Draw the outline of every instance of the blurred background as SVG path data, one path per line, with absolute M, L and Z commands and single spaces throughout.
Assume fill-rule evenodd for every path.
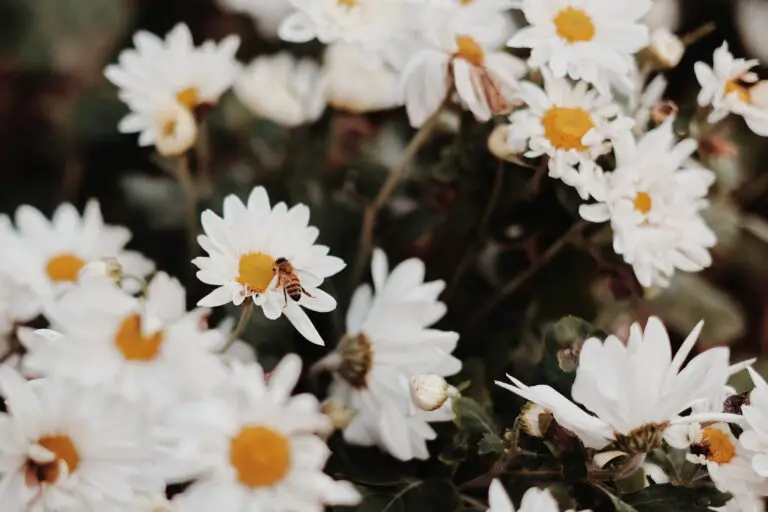
M 728 343 L 739 357 L 761 355 L 758 367 L 768 371 L 768 144 L 734 119 L 720 128 L 700 147 L 703 159 L 720 177 L 708 217 L 719 238 L 714 265 L 704 273 L 679 275 L 670 289 L 659 295 L 643 296 L 627 267 L 611 257 L 577 249 L 564 251 L 513 296 L 501 301 L 481 327 L 470 325 L 471 312 L 501 285 L 517 275 L 574 220 L 574 202 L 568 191 L 545 179 L 535 197 L 523 192 L 532 171 L 493 159 L 484 148 L 489 130 L 457 117 L 456 128 L 436 138 L 421 154 L 411 182 L 395 197 L 376 234 L 393 261 L 416 255 L 427 260 L 428 277 L 448 280 L 446 327 L 462 332 L 458 356 L 487 362 L 479 365 L 488 379 L 512 365 L 520 368 L 539 357 L 541 333 L 549 322 L 570 313 L 621 333 L 631 320 L 659 313 L 678 335 L 687 333 L 700 317 L 706 320 L 702 347 Z M 70 201 L 81 207 L 89 197 L 99 198 L 107 222 L 129 226 L 134 234 L 132 245 L 189 286 L 191 305 L 206 291 L 190 274 L 184 247 L 184 201 L 180 190 L 147 149 L 139 148 L 134 135 L 118 135 L 116 125 L 127 110 L 103 76 L 103 68 L 130 45 L 133 32 L 143 29 L 162 35 L 180 21 L 189 24 L 197 43 L 236 32 L 243 40 L 238 56 L 244 64 L 255 56 L 287 48 L 298 54 L 321 57 L 320 44 L 286 45 L 274 39 L 265 21 L 260 28 L 249 15 L 229 12 L 212 0 L 0 0 L 0 212 L 11 214 L 21 203 L 29 203 L 49 214 L 59 202 Z M 252 117 L 229 93 L 208 120 L 209 148 L 204 171 L 197 171 L 205 207 L 217 209 L 226 193 L 246 194 L 254 184 L 266 184 L 275 201 L 306 202 L 312 207 L 312 222 L 321 229 L 321 241 L 349 262 L 354 260 L 362 209 L 396 162 L 410 134 L 403 110 L 360 116 L 329 109 L 316 124 L 291 130 Z M 755 57 L 768 64 L 768 0 L 660 0 L 649 23 L 684 35 L 711 21 L 716 29 L 691 47 L 680 66 L 672 72 L 666 97 L 678 102 L 682 116 L 693 111 L 698 86 L 691 68 L 696 60 L 710 61 L 714 49 L 726 39 L 735 55 Z M 267 357 L 298 348 L 312 359 L 325 352 L 302 342 L 292 345 L 293 333 L 282 325 L 259 326 L 259 351 Z M 340 299 L 340 311 L 314 318 L 331 345 L 343 331 L 343 310 L 352 287 L 344 272 L 330 283 L 328 291 Z

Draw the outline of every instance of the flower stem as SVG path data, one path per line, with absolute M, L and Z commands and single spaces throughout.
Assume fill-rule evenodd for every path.
M 253 306 L 254 304 L 252 299 L 248 298 L 241 311 L 241 314 L 238 322 L 234 330 L 230 334 L 228 340 L 219 353 L 224 353 L 229 349 L 242 333 L 249 321 L 253 311 Z
M 579 220 L 564 234 L 559 238 L 537 259 L 526 270 L 519 274 L 505 285 L 499 292 L 478 309 L 477 313 L 470 321 L 469 325 L 474 326 L 487 316 L 493 308 L 516 291 L 540 270 L 544 266 L 550 261 L 571 241 L 573 237 L 581 232 L 588 225 L 587 221 Z
M 364 213 L 362 229 L 360 238 L 358 255 L 351 277 L 353 287 L 359 282 L 365 265 L 373 249 L 373 240 L 375 224 L 378 213 L 384 206 L 398 185 L 407 174 L 414 158 L 423 145 L 427 142 L 439 123 L 439 119 L 448 103 L 450 98 L 450 92 L 439 107 L 425 122 L 414 135 L 405 149 L 401 161 L 398 166 L 392 169 L 374 201 L 367 206 Z
M 186 199 L 187 209 L 187 236 L 188 252 L 191 260 L 197 253 L 197 243 L 196 239 L 198 230 L 197 211 L 197 196 L 194 182 L 189 165 L 189 158 L 186 154 L 178 158 L 176 173 L 176 177 L 183 190 Z
M 715 23 L 713 21 L 709 21 L 701 26 L 686 34 L 681 37 L 681 41 L 686 47 L 691 45 L 698 41 L 704 37 L 715 31 L 716 27 Z

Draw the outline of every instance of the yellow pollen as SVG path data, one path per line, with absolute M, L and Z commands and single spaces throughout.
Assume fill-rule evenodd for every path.
M 553 21 L 555 25 L 557 34 L 562 38 L 571 43 L 591 41 L 595 35 L 595 27 L 589 15 L 581 9 L 568 7 L 558 12 Z
M 291 463 L 291 456 L 289 442 L 285 436 L 265 426 L 246 426 L 230 441 L 230 464 L 236 470 L 238 479 L 242 485 L 254 488 L 274 485 L 282 480 L 289 471 Z
M 38 444 L 54 454 L 55 458 L 53 461 L 42 464 L 31 463 L 30 465 L 35 474 L 35 478 L 38 482 L 55 483 L 59 476 L 59 461 L 65 461 L 69 474 L 74 473 L 78 468 L 80 460 L 78 452 L 76 448 L 68 436 L 54 435 L 56 436 L 46 436 L 39 439 L 37 443 Z
M 141 317 L 137 314 L 132 314 L 125 318 L 118 328 L 115 338 L 115 344 L 126 360 L 146 362 L 154 360 L 158 356 L 163 340 L 163 332 L 159 331 L 148 337 L 143 336 L 141 332 Z
M 727 96 L 732 93 L 737 93 L 739 99 L 745 103 L 751 103 L 751 97 L 749 89 L 740 84 L 735 80 L 729 80 L 725 85 L 725 95 Z
M 577 107 L 573 108 L 567 107 L 551 107 L 543 116 L 541 121 L 543 125 L 546 137 L 556 149 L 585 151 L 587 147 L 583 145 L 581 141 L 585 134 L 595 126 L 589 113 L 582 109 Z
M 644 192 L 638 192 L 635 197 L 633 203 L 636 210 L 643 214 L 647 214 L 651 210 L 652 206 L 652 198 L 648 193 Z
M 735 456 L 736 449 L 727 433 L 714 427 L 708 426 L 703 429 L 702 434 L 702 443 L 706 445 L 708 452 L 707 459 L 720 464 L 728 464 Z
M 194 87 L 188 87 L 177 93 L 176 98 L 179 103 L 186 108 L 191 111 L 200 104 L 199 92 L 198 88 Z
M 350 8 L 355 7 L 357 4 L 359 0 L 337 0 L 338 4 L 345 7 Z
M 241 284 L 246 286 L 252 291 L 258 293 L 262 293 L 266 291 L 274 275 L 274 258 L 264 253 L 258 252 L 256 253 L 248 253 L 241 256 L 239 262 L 239 274 L 237 281 Z
M 460 0 L 460 4 L 464 5 L 468 5 L 473 3 L 476 0 Z
M 46 265 L 46 271 L 51 280 L 55 282 L 76 281 L 79 272 L 86 263 L 80 258 L 72 253 L 62 253 L 51 258 Z
M 169 137 L 173 136 L 176 131 L 177 124 L 177 120 L 174 118 L 170 118 L 161 122 L 160 133 L 165 137 Z
M 456 55 L 461 58 L 478 67 L 483 65 L 484 59 L 484 52 L 482 48 L 471 36 L 459 35 L 455 37 L 455 42 L 458 48 Z

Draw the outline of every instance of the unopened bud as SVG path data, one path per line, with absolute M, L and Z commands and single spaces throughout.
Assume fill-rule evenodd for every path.
M 412 377 L 410 383 L 410 390 L 413 403 L 422 410 L 427 411 L 433 411 L 438 409 L 446 402 L 449 397 L 457 395 L 457 391 L 451 386 L 447 382 L 443 377 L 433 374 L 428 375 L 421 375 Z
M 79 272 L 79 277 L 87 279 L 91 278 L 108 277 L 116 283 L 120 283 L 124 277 L 123 268 L 122 266 L 116 258 L 109 257 L 94 261 L 93 261 L 85 265 Z
M 680 39 L 665 28 L 658 28 L 652 32 L 650 37 L 649 50 L 657 66 L 661 69 L 671 69 L 676 67 L 680 62 L 685 52 L 685 46 Z
M 155 127 L 156 137 L 155 144 L 159 153 L 164 156 L 178 156 L 184 154 L 195 144 L 197 136 L 197 123 L 192 113 L 180 104 L 172 104 L 159 112 L 155 120 Z
M 335 400 L 326 400 L 321 407 L 321 412 L 327 416 L 330 419 L 334 429 L 343 430 L 349 425 L 356 415 L 357 411 L 347 408 L 341 403 Z
M 521 154 L 527 149 L 527 142 L 523 139 L 516 139 L 511 136 L 511 125 L 497 125 L 492 131 L 488 139 L 488 150 L 496 157 L 502 160 L 508 160 Z
M 752 104 L 756 107 L 762 109 L 768 109 L 768 80 L 761 80 L 749 88 L 749 97 Z
M 651 109 L 651 119 L 654 125 L 661 125 L 669 118 L 676 115 L 679 109 L 676 103 L 672 101 L 666 100 L 658 103 Z
M 522 409 L 520 415 L 520 419 L 522 430 L 527 434 L 533 437 L 543 438 L 551 426 L 553 417 L 552 413 L 541 406 L 532 402 L 528 402 Z

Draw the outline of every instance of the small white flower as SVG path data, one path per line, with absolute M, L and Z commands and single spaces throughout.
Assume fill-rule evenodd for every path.
M 744 447 L 756 453 L 752 460 L 752 465 L 755 471 L 762 477 L 768 477 L 768 385 L 763 377 L 750 367 L 748 370 L 755 387 L 749 394 L 749 402 L 741 406 L 741 411 L 747 423 L 745 430 L 739 439 Z
M 548 489 L 541 489 L 534 487 L 529 488 L 524 494 L 521 501 L 520 507 L 516 509 L 504 488 L 500 480 L 494 478 L 489 488 L 489 507 L 488 512 L 560 512 L 560 507 Z M 587 510 L 583 512 L 591 512 Z
M 660 73 L 644 87 L 636 100 L 632 98 L 629 104 L 629 111 L 632 115 L 635 121 L 634 132 L 636 136 L 645 133 L 652 116 L 652 112 L 662 99 L 666 90 L 668 84 L 666 78 Z
M 685 52 L 685 46 L 681 40 L 675 35 L 666 29 L 662 28 L 658 28 L 651 33 L 649 49 L 652 54 L 662 69 L 671 69 L 676 67 L 680 62 Z
M 105 76 L 119 88 L 119 98 L 128 105 L 131 111 L 119 124 L 118 128 L 121 133 L 140 133 L 139 143 L 142 147 L 152 145 L 161 140 L 169 146 L 174 140 L 177 146 L 190 138 L 189 117 L 180 114 L 175 105 L 183 107 L 192 116 L 198 107 L 215 105 L 222 94 L 231 87 L 239 70 L 235 55 L 240 43 L 238 36 L 230 36 L 218 43 L 207 41 L 195 48 L 188 26 L 179 23 L 169 32 L 164 40 L 149 32 L 139 31 L 134 36 L 135 49 L 123 50 L 118 59 L 118 64 L 107 66 Z M 177 123 L 178 134 L 171 130 L 172 120 Z
M 0 413 L 0 442 L 3 448 L 0 454 L 0 501 L 4 510 L 41 512 L 46 511 L 76 512 L 84 510 L 109 510 L 119 512 L 134 512 L 133 505 L 138 496 L 161 488 L 162 482 L 153 476 L 151 465 L 156 454 L 151 439 L 136 420 L 133 410 L 120 400 L 96 388 L 82 388 L 67 381 L 44 379 L 28 382 L 6 365 L 0 368 L 0 385 L 9 413 Z
M 278 31 L 279 35 L 283 40 L 291 42 L 306 42 L 316 38 L 322 43 L 329 44 L 339 40 L 358 43 L 377 44 L 398 34 L 409 22 L 406 2 L 373 0 L 289 0 L 297 11 L 289 15 L 282 23 Z
M 694 70 L 697 78 L 702 88 L 698 96 L 698 105 L 703 106 L 712 106 L 712 111 L 706 120 L 710 123 L 715 123 L 725 118 L 730 112 L 743 117 L 748 127 L 755 133 L 762 136 L 768 136 L 768 107 L 754 105 L 750 93 L 750 85 L 758 81 L 758 75 L 751 69 L 759 63 L 756 59 L 735 58 L 729 51 L 727 41 L 714 52 L 714 59 L 712 67 L 702 62 L 695 63 Z
M 529 402 L 523 406 L 520 415 L 520 419 L 522 430 L 528 435 L 541 438 L 545 436 L 547 428 L 551 422 L 552 414 L 546 409 L 540 405 L 532 402 Z
M 170 411 L 168 421 L 158 432 L 159 439 L 170 444 L 172 463 L 164 467 L 172 481 L 182 481 L 194 478 L 195 482 L 179 499 L 181 511 L 189 512 L 209 512 L 213 510 L 318 511 L 325 505 L 357 505 L 361 496 L 350 483 L 334 480 L 322 471 L 330 453 L 326 443 L 315 434 L 329 428 L 330 421 L 320 410 L 320 405 L 314 396 L 307 394 L 290 396 L 301 373 L 301 359 L 295 355 L 288 355 L 277 365 L 266 385 L 262 368 L 256 364 L 244 365 L 234 364 L 228 381 L 215 392 L 211 399 L 180 405 Z
M 571 392 L 574 401 L 580 403 L 595 415 L 590 414 L 549 386 L 540 385 L 529 387 L 513 377 L 508 376 L 513 383 L 495 382 L 500 386 L 551 411 L 556 421 L 579 437 L 588 448 L 602 448 L 613 442 L 621 451 L 642 453 L 660 446 L 662 433 L 670 424 L 717 419 L 724 421 L 733 419 L 734 415 L 713 413 L 677 418 L 678 414 L 696 400 L 706 397 L 723 388 L 729 373 L 728 361 L 729 351 L 726 347 L 713 348 L 696 356 L 680 371 L 696 341 L 703 324 L 699 323 L 689 335 L 673 358 L 668 333 L 658 318 L 650 317 L 643 331 L 637 322 L 631 326 L 627 345 L 611 334 L 602 342 L 595 338 L 587 339 L 581 348 L 576 376 Z
M 288 127 L 294 127 L 317 120 L 322 114 L 325 108 L 326 81 L 319 65 L 310 59 L 297 59 L 287 52 L 271 56 L 264 56 L 254 59 L 242 72 L 235 83 L 234 90 L 239 100 L 255 115 Z
M 509 46 L 520 48 L 532 48 L 529 64 L 532 68 L 548 67 L 557 78 L 568 76 L 575 80 L 583 80 L 595 85 L 603 93 L 609 92 L 608 79 L 612 76 L 625 80 L 630 70 L 626 59 L 646 46 L 649 39 L 648 28 L 638 23 L 651 7 L 651 0 L 618 0 L 610 2 L 599 0 L 522 0 L 522 10 L 530 25 L 519 30 L 508 42 Z
M 220 333 L 202 328 L 201 318 L 207 311 L 197 310 L 187 313 L 185 307 L 185 291 L 178 281 L 161 272 L 148 284 L 146 297 L 142 299 L 127 294 L 108 279 L 92 279 L 69 291 L 45 312 L 53 327 L 61 336 L 36 345 L 24 359 L 24 369 L 34 375 L 55 376 L 73 379 L 85 385 L 109 386 L 128 400 L 142 402 L 150 408 L 160 408 L 187 396 L 194 397 L 206 392 L 224 377 L 224 367 L 213 352 L 221 343 Z
M 344 439 L 351 444 L 378 445 L 398 459 L 429 458 L 426 443 L 437 435 L 427 422 L 451 420 L 452 416 L 448 401 L 435 411 L 427 412 L 413 406 L 408 383 L 412 377 L 424 374 L 446 376 L 458 373 L 462 362 L 450 355 L 456 346 L 459 334 L 428 328 L 445 314 L 447 307 L 436 299 L 445 286 L 443 281 L 424 283 L 425 264 L 416 258 L 401 263 L 389 273 L 386 255 L 378 248 L 373 254 L 372 271 L 375 295 L 368 284 L 360 286 L 353 296 L 346 318 L 346 333 L 336 350 L 321 363 L 335 370 L 329 395 L 350 409 L 357 410 L 357 414 L 344 432 Z
M 457 33 L 446 29 L 434 33 L 426 46 L 415 52 L 402 70 L 402 83 L 407 111 L 411 125 L 415 127 L 421 126 L 440 106 L 454 86 L 461 100 L 479 121 L 487 121 L 492 115 L 507 114 L 511 111 L 511 98 L 518 88 L 518 80 L 527 72 L 524 63 L 516 57 L 483 44 L 471 35 Z
M 115 258 L 123 268 L 125 273 L 142 278 L 154 270 L 154 264 L 136 252 L 123 250 L 131 237 L 130 231 L 124 227 L 104 224 L 98 201 L 92 200 L 87 203 L 81 217 L 72 204 L 66 203 L 60 205 L 54 212 L 51 220 L 46 219 L 40 211 L 29 205 L 20 205 L 15 214 L 16 231 L 4 231 L 5 236 L 1 235 L 7 249 L 3 263 L 6 271 L 15 282 L 22 283 L 29 293 L 17 298 L 18 302 L 15 306 L 30 315 L 29 319 L 42 312 L 43 305 L 54 299 L 76 282 L 80 272 L 88 263 L 99 261 L 105 258 Z M 136 282 L 126 282 L 126 290 L 137 291 Z
M 196 120 L 192 112 L 184 106 L 176 102 L 171 102 L 158 108 L 155 114 L 155 121 L 154 130 L 155 138 L 154 142 L 157 150 L 162 156 L 179 156 L 190 150 L 196 142 L 198 132 Z
M 365 50 L 356 44 L 339 41 L 328 46 L 324 55 L 324 71 L 327 82 L 327 96 L 329 104 L 336 108 L 354 113 L 363 113 L 393 108 L 402 105 L 403 101 L 400 86 L 399 75 L 384 59 L 379 52 Z
M 439 26 L 449 27 L 454 33 L 471 35 L 489 47 L 498 47 L 503 45 L 510 37 L 517 27 L 509 13 L 510 8 L 519 8 L 520 0 L 431 0 L 424 3 L 426 8 L 422 12 L 422 19 L 417 23 L 418 27 L 424 30 L 429 30 Z
M 251 16 L 258 28 L 261 34 L 272 38 L 277 36 L 278 29 L 283 20 L 296 9 L 289 1 L 259 0 L 218 0 L 217 2 L 221 8 L 235 12 L 240 12 Z
M 668 285 L 675 269 L 691 272 L 697 272 L 710 265 L 712 261 L 708 249 L 716 244 L 715 234 L 705 223 L 700 213 L 708 204 L 705 196 L 715 178 L 712 171 L 685 163 L 698 146 L 693 138 L 676 143 L 671 118 L 636 142 L 632 136 L 615 141 L 616 170 L 604 176 L 603 189 L 596 188 L 590 193 L 601 202 L 591 205 L 581 205 L 579 212 L 583 218 L 592 222 L 610 221 L 614 234 L 614 250 L 632 266 L 639 282 L 645 287 Z
M 544 71 L 544 90 L 531 82 L 523 82 L 520 86 L 519 98 L 526 103 L 528 108 L 515 111 L 510 117 L 511 127 L 510 140 L 527 140 L 529 149 L 524 155 L 532 159 L 544 155 L 549 156 L 549 176 L 563 180 L 567 185 L 576 186 L 582 180 L 576 167 L 583 162 L 590 161 L 610 151 L 609 140 L 627 135 L 634 124 L 632 119 L 622 116 L 619 107 L 609 95 L 600 95 L 594 90 L 589 90 L 585 81 L 571 85 L 567 79 L 557 78 Z M 584 198 L 589 197 L 583 187 L 577 187 Z
M 439 409 L 452 396 L 457 394 L 456 390 L 441 376 L 433 374 L 412 376 L 410 380 L 410 386 L 411 398 L 416 406 L 425 411 L 433 411 Z
M 205 233 L 197 239 L 209 256 L 196 258 L 193 262 L 199 269 L 197 276 L 204 283 L 218 287 L 198 302 L 198 306 L 215 307 L 231 302 L 238 306 L 246 300 L 251 300 L 260 307 L 267 318 L 274 320 L 284 314 L 302 335 L 312 343 L 323 345 L 322 339 L 303 308 L 321 312 L 331 312 L 336 306 L 335 299 L 319 288 L 324 279 L 341 271 L 346 265 L 341 259 L 328 255 L 329 247 L 314 244 L 320 232 L 317 228 L 308 225 L 310 213 L 307 205 L 299 204 L 289 209 L 282 201 L 271 208 L 266 189 L 257 186 L 251 193 L 246 205 L 235 195 L 227 196 L 224 201 L 223 219 L 209 210 L 202 213 L 202 223 Z

